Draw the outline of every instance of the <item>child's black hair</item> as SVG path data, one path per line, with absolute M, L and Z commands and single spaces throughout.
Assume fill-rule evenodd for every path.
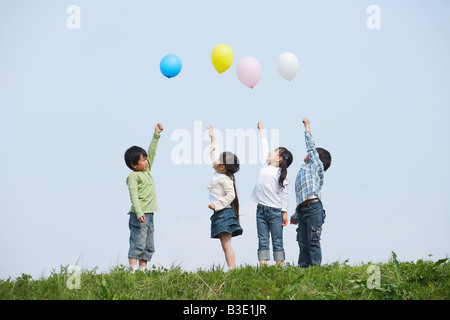
M 239 202 L 237 193 L 236 189 L 235 178 L 234 173 L 238 172 L 240 168 L 239 160 L 237 156 L 234 154 L 230 152 L 224 152 L 219 156 L 219 161 L 224 165 L 226 170 L 226 174 L 233 182 L 234 189 L 235 193 L 235 197 L 231 204 L 231 206 L 233 210 L 236 214 L 238 221 L 239 219 Z
M 279 165 L 281 171 L 280 174 L 279 181 L 278 181 L 280 188 L 284 188 L 284 187 L 283 183 L 287 176 L 287 168 L 292 164 L 293 160 L 293 156 L 292 154 L 287 148 L 283 147 L 278 147 L 279 155 L 282 158 Z
M 134 170 L 135 169 L 131 166 L 133 165 L 137 165 L 141 155 L 142 155 L 147 158 L 147 152 L 142 148 L 137 146 L 133 146 L 126 150 L 126 151 L 124 155 L 124 159 L 127 166 L 132 170 Z
M 330 167 L 332 160 L 331 155 L 327 150 L 318 147 L 316 149 L 319 155 L 319 157 L 324 167 L 324 171 L 328 171 L 326 170 Z

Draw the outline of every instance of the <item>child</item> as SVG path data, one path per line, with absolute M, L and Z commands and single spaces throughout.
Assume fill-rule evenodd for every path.
M 300 251 L 298 263 L 300 267 L 304 268 L 312 265 L 316 265 L 320 266 L 322 258 L 320 242 L 320 237 L 325 217 L 325 212 L 322 205 L 320 192 L 323 185 L 324 173 L 331 164 L 331 155 L 327 150 L 320 148 L 315 148 L 315 144 L 311 132 L 309 119 L 304 118 L 303 123 L 305 127 L 305 137 L 307 149 L 307 155 L 298 173 L 295 185 L 296 195 L 298 205 L 295 213 L 291 218 L 291 224 L 298 224 L 297 233 L 297 239 Z
M 217 151 L 217 146 L 214 135 L 214 130 L 213 126 L 208 126 L 209 135 L 211 140 L 210 155 L 215 173 L 212 178 L 208 187 L 210 204 L 207 207 L 214 211 L 211 217 L 211 238 L 219 238 L 224 252 L 226 261 L 229 269 L 235 268 L 235 255 L 231 245 L 231 238 L 242 234 L 243 230 L 239 223 L 239 203 L 237 195 L 234 174 L 239 171 L 239 160 L 232 152 L 224 152 L 219 155 Z
M 262 165 L 259 176 L 252 193 L 251 199 L 258 204 L 256 213 L 258 238 L 258 257 L 260 265 L 266 265 L 270 258 L 269 241 L 269 237 L 272 236 L 273 256 L 278 266 L 282 266 L 285 259 L 285 254 L 283 246 L 283 227 L 287 225 L 288 197 L 287 186 L 289 182 L 287 173 L 287 169 L 293 161 L 293 157 L 290 151 L 283 147 L 276 148 L 273 152 L 269 152 L 268 142 L 264 132 L 262 123 L 259 121 L 257 126 L 260 132 L 261 150 L 261 158 L 260 160 Z
M 147 262 L 150 261 L 155 250 L 154 245 L 154 228 L 153 213 L 157 211 L 157 205 L 155 187 L 153 179 L 150 173 L 160 135 L 163 130 L 163 126 L 159 122 L 155 127 L 155 131 L 148 150 L 148 156 L 144 149 L 134 146 L 126 150 L 124 157 L 127 165 L 132 171 L 128 176 L 126 182 L 128 186 L 132 205 L 129 214 L 130 239 L 129 240 L 130 246 L 128 254 L 129 262 L 133 274 L 137 267 L 137 262 L 139 259 L 139 269 L 144 271 L 147 267 Z

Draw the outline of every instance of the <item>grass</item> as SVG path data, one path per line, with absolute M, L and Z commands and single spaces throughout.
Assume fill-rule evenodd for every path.
M 7 300 L 119 300 L 139 300 L 143 299 L 162 300 L 312 300 L 448 300 L 450 296 L 450 265 L 447 257 L 436 262 L 424 260 L 413 262 L 398 262 L 395 252 L 387 263 L 370 264 L 370 263 L 353 266 L 338 262 L 304 269 L 288 264 L 282 268 L 275 266 L 258 267 L 246 265 L 227 272 L 220 266 L 214 266 L 208 270 L 199 269 L 195 272 L 183 271 L 179 266 L 173 266 L 169 269 L 154 266 L 148 271 L 131 274 L 126 266 L 119 266 L 111 269 L 109 273 L 97 273 L 97 269 L 81 270 L 79 289 L 69 289 L 68 283 L 74 285 L 74 275 L 67 267 L 61 266 L 59 271 L 53 270 L 48 278 L 34 279 L 29 275 L 24 274 L 16 279 L 0 280 L 0 300 Z

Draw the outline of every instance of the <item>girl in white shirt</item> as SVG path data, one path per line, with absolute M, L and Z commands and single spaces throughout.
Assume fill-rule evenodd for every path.
M 287 172 L 287 168 L 292 164 L 293 157 L 290 151 L 283 147 L 280 147 L 269 153 L 269 148 L 267 139 L 264 132 L 262 123 L 259 121 L 257 126 L 260 133 L 261 149 L 261 166 L 260 173 L 252 193 L 251 199 L 258 204 L 256 217 L 257 219 L 258 243 L 258 257 L 260 265 L 265 265 L 270 258 L 269 241 L 270 236 L 272 237 L 273 255 L 277 265 L 282 266 L 285 259 L 285 254 L 283 246 L 283 227 L 287 225 L 288 197 L 287 187 L 289 183 Z
M 239 223 L 239 204 L 236 189 L 234 173 L 238 172 L 240 167 L 238 158 L 232 152 L 224 152 L 218 155 L 217 146 L 214 136 L 214 127 L 209 125 L 208 129 L 211 140 L 210 153 L 210 157 L 212 161 L 215 172 L 208 187 L 210 203 L 208 207 L 214 211 L 211 217 L 211 238 L 216 238 L 220 239 L 225 258 L 229 269 L 235 268 L 235 255 L 231 245 L 231 238 L 235 236 L 241 235 L 243 231 Z

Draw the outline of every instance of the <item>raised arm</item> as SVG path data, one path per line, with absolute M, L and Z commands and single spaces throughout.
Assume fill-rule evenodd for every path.
M 305 141 L 309 158 L 311 162 L 318 165 L 321 164 L 320 158 L 315 146 L 315 143 L 313 137 L 311 133 L 310 122 L 308 118 L 303 118 L 303 123 L 305 127 Z
M 217 144 L 215 140 L 214 133 L 214 129 L 212 125 L 209 125 L 208 128 L 208 132 L 211 140 L 210 151 L 210 158 L 213 163 L 219 158 L 219 154 L 217 148 Z
M 257 127 L 259 131 L 260 137 L 260 164 L 263 166 L 267 164 L 266 160 L 269 153 L 269 148 L 268 141 L 266 137 L 265 131 L 264 131 L 262 122 L 258 122 Z
M 155 127 L 155 131 L 153 135 L 153 137 L 148 150 L 148 155 L 147 159 L 149 166 L 148 165 L 148 170 L 150 171 L 155 157 L 157 145 L 161 135 L 159 134 L 163 131 L 163 127 L 159 122 Z

